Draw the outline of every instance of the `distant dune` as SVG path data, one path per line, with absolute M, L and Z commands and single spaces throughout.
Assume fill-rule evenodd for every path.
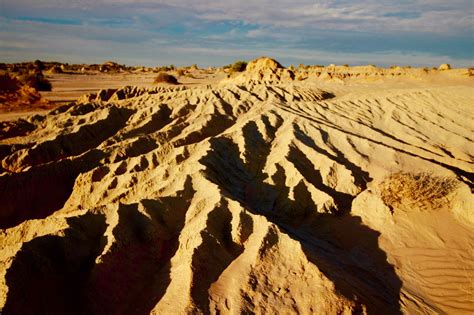
M 248 64 L 246 70 L 228 75 L 223 69 L 214 71 L 189 70 L 196 78 L 179 79 L 181 85 L 131 86 L 93 92 L 48 113 L 10 122 L 0 133 L 0 307 L 2 314 L 249 314 L 359 314 L 472 314 L 474 310 L 474 105 L 474 84 L 471 69 L 434 69 L 358 67 L 341 66 L 285 68 L 271 58 L 260 58 Z

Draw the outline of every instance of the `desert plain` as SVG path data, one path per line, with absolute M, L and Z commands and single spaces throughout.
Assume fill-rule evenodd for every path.
M 180 84 L 152 83 L 157 74 L 152 70 L 107 72 L 101 71 L 43 71 L 53 87 L 51 92 L 35 92 L 14 83 L 0 107 L 0 313 L 10 314 L 473 314 L 474 306 L 474 69 L 392 67 L 383 69 L 372 65 L 351 67 L 345 65 L 285 67 L 269 57 L 252 60 L 242 72 L 222 68 L 167 70 Z M 10 105 L 27 94 L 27 100 Z

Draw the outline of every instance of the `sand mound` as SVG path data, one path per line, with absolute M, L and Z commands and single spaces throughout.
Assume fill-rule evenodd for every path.
M 0 229 L 0 309 L 6 313 L 85 313 L 89 314 L 278 313 L 326 314 L 345 313 L 469 313 L 474 311 L 472 286 L 474 254 L 467 249 L 474 238 L 473 203 L 473 93 L 469 87 L 411 89 L 348 93 L 342 97 L 308 85 L 284 84 L 283 69 L 270 60 L 257 60 L 241 75 L 215 87 L 158 87 L 150 89 L 131 87 L 102 93 L 27 121 L 29 134 L 15 133 L 0 141 Z M 388 207 L 377 190 L 390 173 L 424 171 L 456 180 L 454 188 L 436 208 L 409 206 L 402 200 Z M 255 83 L 254 74 L 276 80 L 279 84 Z
M 452 67 L 448 64 L 441 64 L 438 68 L 438 70 L 450 70 L 451 68 Z
M 261 83 L 270 84 L 276 84 L 282 82 L 294 80 L 295 76 L 293 71 L 283 68 L 276 60 L 266 57 L 260 57 L 248 63 L 246 70 L 234 78 L 229 79 L 228 81 L 224 81 L 224 85 L 229 82 L 233 82 L 239 84 L 253 84 L 263 84 Z
M 276 60 L 266 57 L 261 57 L 249 62 L 246 68 L 246 70 L 250 72 L 261 71 L 275 71 L 283 68 Z

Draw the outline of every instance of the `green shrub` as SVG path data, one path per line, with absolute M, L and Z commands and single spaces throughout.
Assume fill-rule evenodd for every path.
M 247 66 L 247 62 L 243 61 L 238 61 L 236 62 L 230 66 L 230 71 L 233 72 L 241 72 L 245 71 Z
M 227 69 L 230 74 L 237 72 L 242 72 L 246 70 L 247 62 L 245 61 L 236 61 L 235 63 L 227 65 L 222 68 Z

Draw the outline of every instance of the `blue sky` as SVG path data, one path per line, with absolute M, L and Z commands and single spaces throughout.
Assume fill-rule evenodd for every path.
M 295 0 L 291 1 L 273 0 L 253 0 L 247 3 L 235 0 L 178 0 L 172 1 L 128 0 L 0 0 L 0 62 L 24 61 L 37 59 L 76 63 L 100 63 L 110 60 L 128 64 L 153 66 L 169 64 L 186 65 L 196 63 L 202 66 L 227 64 L 239 59 L 247 60 L 263 55 L 274 57 L 284 64 L 359 64 L 433 66 L 446 62 L 458 67 L 474 66 L 474 1 L 406 0 L 395 1 L 383 0 L 352 1 L 348 0 Z

